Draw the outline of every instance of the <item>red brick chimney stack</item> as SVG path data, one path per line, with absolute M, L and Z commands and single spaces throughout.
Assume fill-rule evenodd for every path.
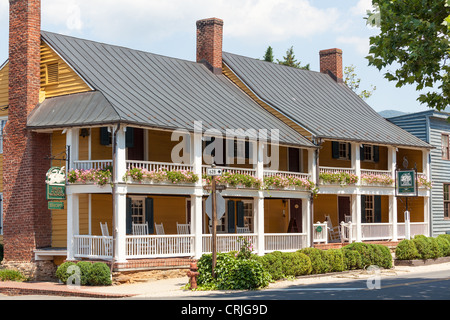
M 210 18 L 208 19 L 200 20 L 196 22 L 197 30 L 197 62 L 205 64 L 214 74 L 222 74 L 222 52 L 223 30 L 223 20 L 216 18 Z
M 41 5 L 40 0 L 10 0 L 9 33 L 9 99 L 8 118 L 3 138 L 3 165 L 4 251 L 4 265 L 17 267 L 28 273 L 36 269 L 33 250 L 37 248 L 51 246 L 51 215 L 47 207 L 45 182 L 46 174 L 51 164 L 48 158 L 51 153 L 50 142 L 50 134 L 34 133 L 26 129 L 28 114 L 39 104 L 40 78 L 40 38 Z
M 342 50 L 337 48 L 322 50 L 319 52 L 320 58 L 320 72 L 323 73 L 329 74 L 335 81 L 339 82 L 343 82 L 343 73 L 342 54 Z

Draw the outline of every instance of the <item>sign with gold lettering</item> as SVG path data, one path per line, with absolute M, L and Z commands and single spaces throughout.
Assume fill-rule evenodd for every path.
M 61 168 L 57 167 L 53 167 L 48 170 L 46 177 L 46 196 L 47 200 L 66 200 L 65 179 L 65 168 L 63 167 Z

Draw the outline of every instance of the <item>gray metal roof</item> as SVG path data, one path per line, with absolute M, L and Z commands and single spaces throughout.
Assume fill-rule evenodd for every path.
M 115 110 L 101 92 L 95 91 L 73 94 L 50 98 L 46 99 L 41 105 L 32 112 L 28 118 L 28 123 L 27 127 L 30 129 L 35 129 L 44 127 L 49 128 L 58 128 L 76 126 L 83 126 L 100 125 L 106 123 L 115 123 L 121 120 Z
M 423 147 L 430 148 L 430 145 L 388 121 L 377 113 L 344 83 L 338 83 L 328 75 L 323 73 L 299 69 L 224 52 L 223 57 L 224 63 L 263 101 L 303 127 L 314 135 L 320 138 L 363 142 L 389 145 Z
M 227 129 L 267 129 L 270 137 L 270 129 L 279 129 L 279 143 L 313 147 L 312 143 L 286 124 L 262 108 L 223 75 L 214 75 L 202 64 L 130 49 L 42 31 L 42 39 L 48 44 L 93 88 L 102 94 L 105 99 L 99 105 L 92 102 L 85 106 L 83 113 L 74 112 L 68 113 L 46 110 L 41 113 L 49 116 L 30 117 L 28 126 L 34 128 L 54 127 L 74 121 L 81 123 L 108 122 L 112 119 L 126 123 L 150 127 L 193 130 L 194 121 L 201 121 L 203 129 L 217 129 L 224 135 Z M 73 97 L 58 97 L 40 106 L 51 109 L 49 103 L 55 109 L 62 105 L 65 110 L 70 108 L 69 104 L 75 104 L 76 93 Z M 102 108 L 106 110 L 106 116 L 97 109 Z M 84 102 L 85 97 L 81 97 L 79 103 Z M 89 107 L 95 109 L 88 112 Z M 40 114 L 39 109 L 36 114 Z

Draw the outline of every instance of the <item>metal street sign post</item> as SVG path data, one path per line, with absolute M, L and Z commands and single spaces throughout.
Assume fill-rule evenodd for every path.
M 216 187 L 217 189 L 216 182 L 216 177 L 222 175 L 222 169 L 214 168 L 214 164 L 213 167 L 207 169 L 207 175 L 212 177 L 211 185 L 212 195 L 211 193 L 212 213 L 212 251 L 212 277 L 215 278 L 215 268 L 217 260 L 217 240 L 216 236 L 217 218 L 217 210 Z

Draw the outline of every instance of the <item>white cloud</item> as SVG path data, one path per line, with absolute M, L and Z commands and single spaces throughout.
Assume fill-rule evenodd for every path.
M 350 12 L 355 15 L 363 16 L 367 16 L 366 15 L 367 10 L 371 10 L 372 8 L 372 0 L 359 0 L 355 7 L 350 8 Z
M 105 38 L 128 37 L 142 37 L 143 41 L 159 40 L 174 34 L 180 34 L 186 31 L 190 34 L 195 32 L 195 21 L 204 18 L 216 17 L 225 20 L 224 33 L 226 37 L 242 38 L 247 40 L 264 37 L 266 41 L 284 40 L 294 37 L 309 37 L 321 34 L 331 29 L 338 18 L 338 10 L 333 8 L 320 9 L 312 5 L 310 0 L 198 0 L 110 0 L 106 2 L 98 0 L 72 0 L 68 1 L 52 0 L 43 0 L 43 21 L 47 21 L 48 25 L 63 26 L 70 30 L 85 31 Z M 51 30 L 59 33 L 65 30 Z

